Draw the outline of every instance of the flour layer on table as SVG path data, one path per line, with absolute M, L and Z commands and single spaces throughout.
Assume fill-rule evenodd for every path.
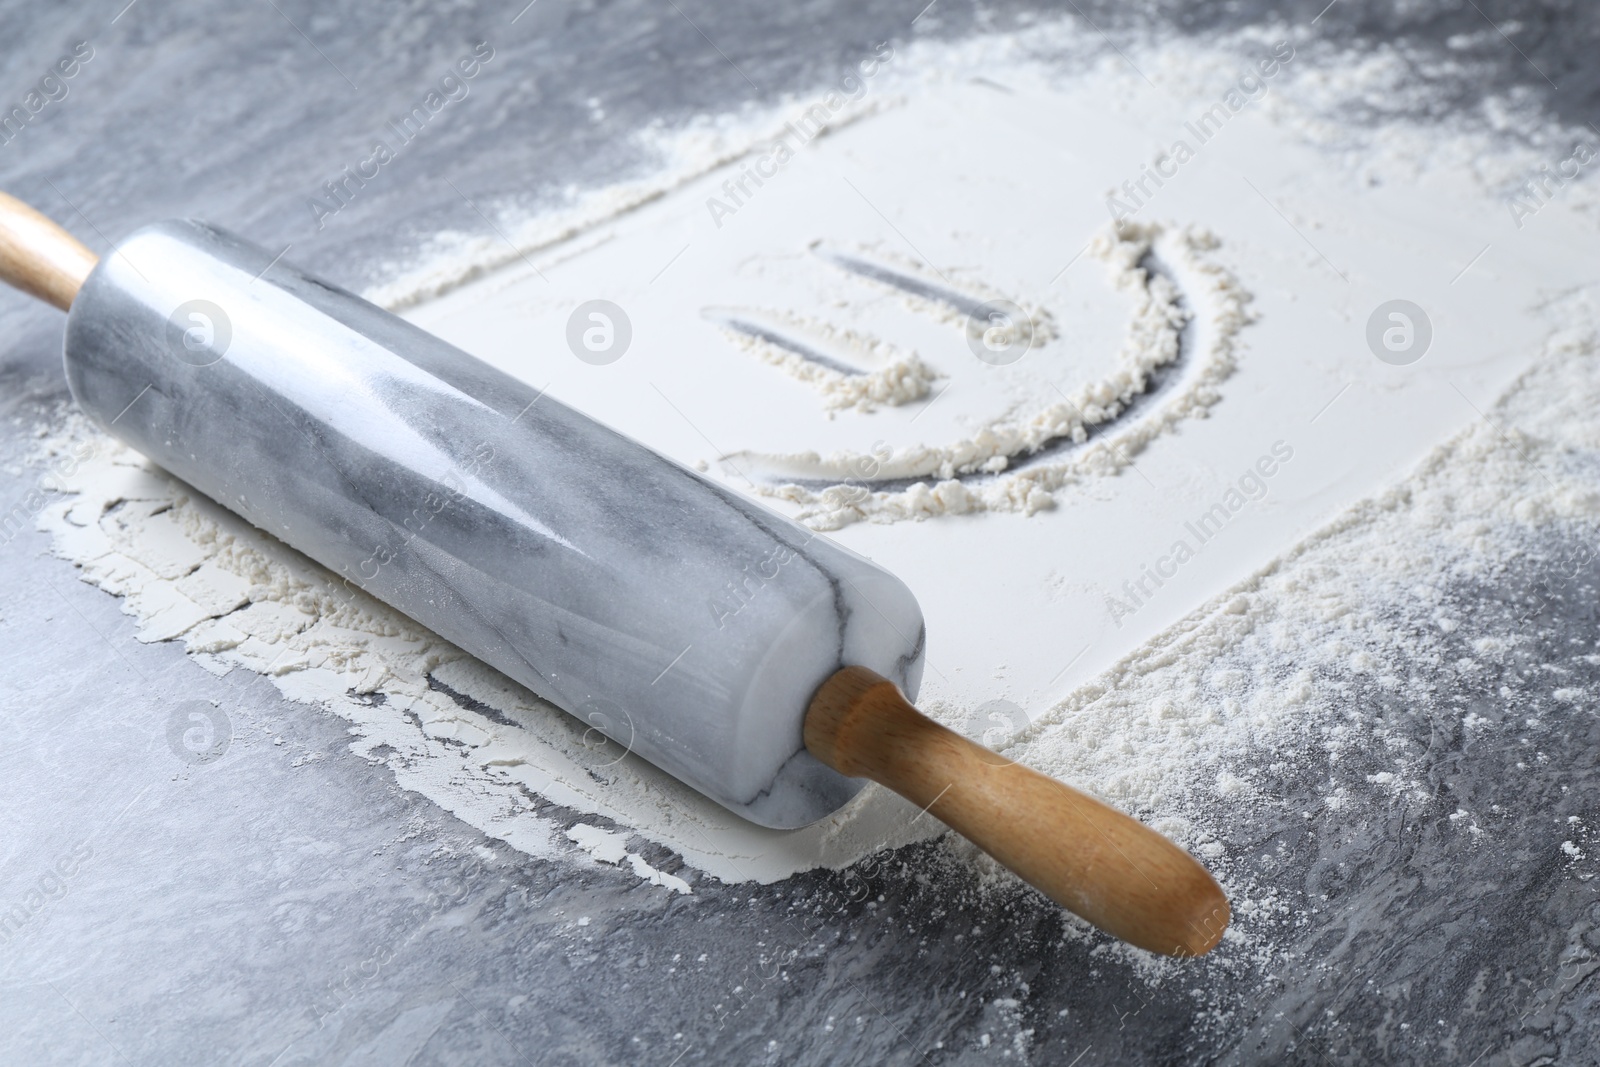
M 333 597 L 328 574 L 69 416 L 40 442 L 60 490 L 38 514 L 59 556 L 80 565 L 84 579 L 122 598 L 144 641 L 179 640 L 202 667 L 248 680 L 264 675 L 284 696 L 329 710 L 350 722 L 354 751 L 390 766 L 400 783 L 529 855 L 613 862 L 666 891 L 684 892 L 700 877 L 769 881 L 812 867 L 845 865 L 874 850 L 927 837 L 932 826 L 896 798 L 871 788 L 842 814 L 799 832 L 768 832 L 741 822 L 376 601 Z M 1442 572 L 1492 573 L 1495 554 L 1522 529 L 1593 519 L 1600 503 L 1572 456 L 1598 449 L 1589 413 L 1600 395 L 1587 290 L 1577 289 L 1536 309 L 1545 343 L 1522 353 L 1542 363 L 1497 409 L 1490 394 L 1471 397 L 1490 419 L 1428 455 L 1410 479 L 1345 513 L 1317 535 L 1138 650 L 1034 715 L 1034 723 L 1001 742 L 1006 751 L 1149 819 L 1203 856 L 1221 857 L 1202 817 L 1207 806 L 1250 795 L 1237 763 L 1339 720 L 1339 708 L 1318 696 L 1315 665 L 1404 680 L 1394 665 L 1419 649 L 1414 630 L 1391 623 L 1397 612 L 1415 620 Z M 1331 117 L 1342 103 L 1402 79 L 1399 58 L 1382 53 L 1332 68 L 1291 68 L 1256 107 L 1308 143 L 1361 136 L 1372 159 L 1422 172 L 1472 159 L 1486 210 L 1500 210 L 1500 185 L 1537 166 L 1539 151 L 1497 147 L 1488 135 L 1411 127 L 1347 130 Z M 1145 242 L 1209 279 L 1209 311 L 1191 298 L 1185 312 L 1228 321 L 1226 345 L 1210 350 L 1217 367 L 1275 356 L 1250 350 L 1242 293 L 1272 281 L 1232 239 L 1144 213 L 1125 229 L 1108 233 L 1097 255 L 1134 279 L 1124 243 Z M 573 215 L 507 221 L 514 242 L 532 251 L 654 197 L 765 142 L 786 112 L 702 121 L 675 143 L 665 130 L 651 135 L 678 148 L 659 178 L 576 200 Z M 1138 80 L 1113 55 L 1075 75 L 1030 56 L 1020 35 L 905 48 L 876 91 L 913 91 L 915 70 L 939 70 L 939 79 L 976 78 L 1002 65 L 1009 79 L 1039 89 L 1085 79 L 1114 98 Z M 1176 91 L 1211 95 L 1264 40 L 1153 43 L 1133 57 Z M 436 254 L 368 295 L 394 307 L 427 299 L 505 262 L 494 242 L 442 237 Z M 770 490 L 822 527 L 841 527 L 876 510 L 909 507 L 900 488 L 848 514 L 803 485 Z M 961 656 L 951 652 L 928 678 L 925 711 L 961 728 L 976 706 L 953 681 Z M 1023 514 L 977 515 L 998 555 Z M 1228 884 L 1243 918 L 1270 905 L 1270 890 Z M 1371 726 L 1352 722 L 1325 733 L 1329 744 L 1361 744 Z M 1032 39 L 1092 43 L 1065 24 L 1040 28 Z M 1159 285 L 1146 276 L 1135 299 L 1163 309 Z M 1218 422 L 1229 412 L 1226 393 L 1200 402 Z M 1403 765 L 1374 786 L 1411 789 Z M 954 491 L 920 509 L 929 515 L 952 510 Z M 1574 206 L 1593 202 L 1581 182 L 1566 192 Z M 1359 201 L 1330 206 L 1330 226 Z M 1487 635 L 1484 656 L 1514 639 Z M 958 843 L 951 848 L 983 868 L 987 864 Z M 972 426 L 974 442 L 996 427 Z M 991 689 L 1008 693 L 1002 671 Z

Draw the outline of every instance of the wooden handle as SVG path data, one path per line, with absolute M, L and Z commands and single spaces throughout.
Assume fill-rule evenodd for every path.
M 98 257 L 60 226 L 22 201 L 0 191 L 0 280 L 64 311 L 69 309 L 81 285 L 98 261 Z
M 992 752 L 921 715 L 890 681 L 862 667 L 846 667 L 824 683 L 812 700 L 804 725 L 804 745 L 818 759 L 848 777 L 867 777 L 905 796 L 965 836 L 1047 896 L 1102 929 L 1143 949 L 1175 956 L 1201 955 L 1217 945 L 1231 917 L 1226 897 L 1206 869 L 1173 842 L 1126 815 L 1062 783 L 1023 766 L 996 758 Z

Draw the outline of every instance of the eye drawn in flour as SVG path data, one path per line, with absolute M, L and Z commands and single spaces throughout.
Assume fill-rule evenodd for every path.
M 992 323 L 997 306 L 1014 310 L 1007 328 L 1011 337 L 1031 348 L 1039 347 L 1059 336 L 1053 316 L 1041 306 L 1017 304 L 1006 294 L 975 281 L 964 280 L 960 287 L 942 276 L 931 278 L 921 264 L 887 254 L 854 254 L 819 242 L 813 249 L 825 261 L 857 277 L 879 284 L 905 299 L 912 307 L 960 327 L 970 340 L 981 340 Z
M 880 405 L 899 406 L 926 396 L 932 383 L 942 376 L 915 354 L 882 340 L 790 312 L 739 308 L 705 308 L 701 316 L 721 327 L 732 342 L 799 380 L 816 388 L 829 412 L 849 408 L 868 413 Z
M 1122 221 L 1094 237 L 1085 254 L 1103 265 L 1112 289 L 1131 299 L 1131 313 L 1120 348 L 1106 373 L 1063 389 L 1055 385 L 1026 403 L 982 421 L 977 431 L 942 444 L 877 442 L 869 452 L 733 452 L 720 460 L 752 481 L 760 494 L 794 503 L 801 519 L 816 529 L 835 529 L 860 520 L 883 522 L 987 510 L 1032 513 L 1054 506 L 1053 492 L 1086 477 L 1116 473 L 1147 441 L 1185 417 L 1201 415 L 1220 398 L 1218 387 L 1234 368 L 1236 336 L 1249 321 L 1249 293 L 1211 255 L 1220 245 L 1213 235 L 1196 229 Z M 703 314 L 743 347 L 822 392 L 825 408 L 870 412 L 922 400 L 944 373 L 918 353 L 830 322 L 774 310 L 709 308 Z M 964 278 L 957 284 L 925 267 L 878 252 L 858 252 L 818 243 L 811 251 L 822 261 L 870 285 L 890 291 L 912 309 L 958 328 L 966 343 L 989 328 L 995 305 L 1013 309 L 1007 320 L 1007 343 L 1025 342 L 1030 359 L 1064 359 L 1057 322 L 1047 309 Z M 970 361 L 980 348 L 961 342 L 944 357 Z M 999 370 L 1017 357 L 987 360 Z

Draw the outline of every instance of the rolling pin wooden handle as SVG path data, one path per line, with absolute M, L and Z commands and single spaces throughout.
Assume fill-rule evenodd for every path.
M 64 311 L 68 310 L 83 282 L 98 261 L 98 257 L 60 226 L 22 201 L 0 191 L 0 281 L 40 299 Z
M 1206 869 L 1173 842 L 1126 815 L 1062 783 L 1023 766 L 997 759 L 993 753 L 921 715 L 890 681 L 862 667 L 846 667 L 823 684 L 811 702 L 804 725 L 805 746 L 817 758 L 846 776 L 869 778 L 905 796 L 965 836 L 1047 896 L 1102 929 L 1143 949 L 1175 956 L 1201 955 L 1217 945 L 1231 916 L 1225 895 Z

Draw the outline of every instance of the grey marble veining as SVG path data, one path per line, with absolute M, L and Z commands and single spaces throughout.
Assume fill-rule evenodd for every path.
M 693 881 L 694 895 L 663 894 L 623 870 L 529 857 L 491 840 L 396 783 L 394 771 L 351 754 L 346 722 L 281 698 L 265 681 L 208 675 L 172 643 L 141 644 L 116 599 L 81 583 L 24 521 L 0 556 L 0 915 L 25 915 L 0 936 L 0 1062 L 71 1064 L 779 1064 L 1305 1065 L 1593 1063 L 1600 1043 L 1600 880 L 1559 850 L 1574 817 L 1600 823 L 1600 742 L 1592 709 L 1554 701 L 1558 686 L 1600 686 L 1594 662 L 1598 573 L 1558 574 L 1571 545 L 1519 552 L 1491 587 L 1451 586 L 1445 607 L 1482 625 L 1524 626 L 1529 640 L 1512 668 L 1464 678 L 1450 663 L 1472 655 L 1477 626 L 1462 626 L 1447 653 L 1416 665 L 1441 696 L 1395 707 L 1381 692 L 1352 691 L 1353 708 L 1394 717 L 1431 788 L 1476 809 L 1503 808 L 1488 844 L 1366 782 L 1389 752 L 1333 768 L 1308 751 L 1234 769 L 1274 803 L 1220 799 L 1207 820 L 1239 878 L 1274 889 L 1282 909 L 1245 918 L 1258 949 L 1219 952 L 1156 983 L 1030 893 L 987 894 L 929 843 L 765 886 L 715 884 L 634 838 L 652 864 Z M 197 213 L 354 287 L 373 281 L 442 228 L 494 235 L 444 177 L 477 202 L 558 203 L 562 188 L 614 181 L 642 163 L 634 131 L 828 82 L 874 40 L 957 35 L 1062 11 L 1038 0 L 785 3 L 635 0 L 531 6 L 476 0 L 385 4 L 38 3 L 0 0 L 0 90 L 11 105 L 78 39 L 92 39 L 96 57 L 0 156 L 0 185 L 71 223 L 97 252 L 148 220 Z M 1550 0 L 1479 0 L 1474 4 L 1075 0 L 1117 45 L 1130 22 L 1182 37 L 1294 31 L 1404 59 L 1405 81 L 1362 107 L 1425 121 L 1476 122 L 1485 96 L 1507 94 L 1583 128 L 1600 120 L 1599 10 Z M 36 485 L 28 433 L 63 407 L 59 313 L 0 291 L 0 503 L 13 508 Z M 486 37 L 498 52 L 470 97 L 321 231 L 304 203 L 449 64 Z M 218 761 L 191 766 L 166 745 L 173 705 L 212 700 L 232 719 L 233 743 Z M 1547 760 L 1525 761 L 1514 721 L 1489 736 L 1464 737 L 1457 695 L 1488 716 L 1505 686 L 1546 705 L 1537 741 Z M 1345 775 L 1351 804 L 1337 813 L 1315 806 L 1331 771 Z M 1062 64 L 1123 60 L 1090 30 L 1091 55 Z
M 914 598 L 901 581 L 853 552 L 679 465 L 388 313 L 294 268 L 264 249 L 201 223 L 175 220 L 143 228 L 98 265 L 71 308 L 65 344 L 67 376 L 75 399 L 102 427 L 223 505 L 332 570 L 326 593 L 351 602 L 363 591 L 387 602 L 731 809 L 763 825 L 790 829 L 825 817 L 864 785 L 828 769 L 804 750 L 800 732 L 811 695 L 843 665 L 869 666 L 915 695 L 922 667 L 923 621 Z

